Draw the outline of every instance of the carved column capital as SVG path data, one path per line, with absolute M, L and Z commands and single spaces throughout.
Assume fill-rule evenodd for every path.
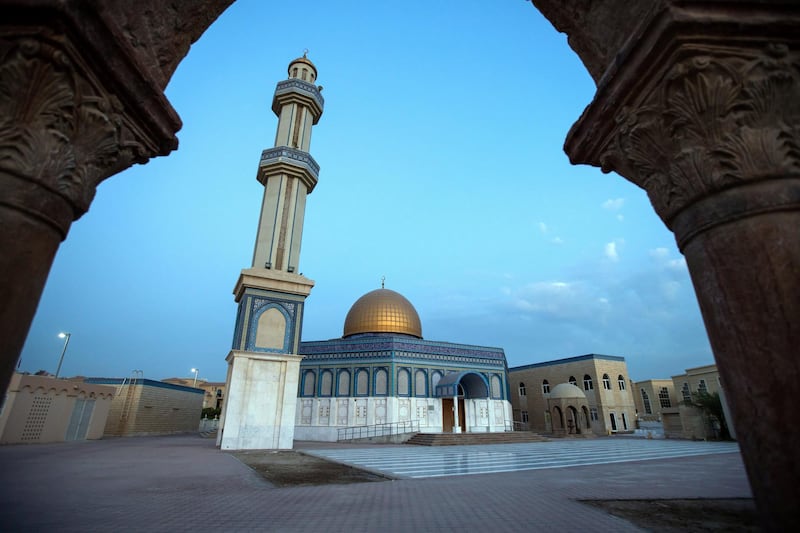
M 126 60 L 131 70 L 111 72 L 96 69 L 98 58 L 115 52 L 114 47 L 105 48 L 102 36 L 94 35 L 95 49 L 60 25 L 20 25 L 0 26 L 0 187 L 3 191 L 0 205 L 22 213 L 48 226 L 64 239 L 73 220 L 86 212 L 101 181 L 135 163 L 145 163 L 152 157 L 166 154 L 178 146 L 174 134 L 180 126 L 180 121 L 158 87 L 138 79 L 120 79 L 136 70 L 136 65 L 122 53 L 118 60 Z
M 753 213 L 773 210 L 800 209 L 800 36 L 796 33 L 800 12 L 768 14 L 742 8 L 735 12 L 719 2 L 720 9 L 686 3 L 687 7 L 667 9 L 648 26 L 621 56 L 619 64 L 602 79 L 597 95 L 570 133 L 565 147 L 573 162 L 600 166 L 604 172 L 615 171 L 646 190 L 659 217 L 674 231 L 682 248 L 699 230 Z M 761 188 L 769 189 L 771 180 L 782 180 L 783 195 L 759 194 Z M 698 212 L 689 208 L 700 205 L 711 196 L 723 199 L 722 205 L 706 205 Z M 737 20 L 746 31 L 735 32 Z M 743 186 L 741 195 L 733 190 Z M 697 31 L 701 21 L 703 34 Z

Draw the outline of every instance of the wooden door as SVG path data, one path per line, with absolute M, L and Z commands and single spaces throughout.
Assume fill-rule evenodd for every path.
M 442 398 L 442 428 L 443 432 L 450 433 L 452 432 L 454 424 L 453 402 L 452 398 Z

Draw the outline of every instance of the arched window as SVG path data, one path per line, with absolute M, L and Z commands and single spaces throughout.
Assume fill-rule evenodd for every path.
M 410 373 L 408 369 L 398 369 L 397 376 L 397 396 L 410 396 L 410 377 L 409 375 Z
M 659 391 L 659 400 L 661 408 L 671 408 L 671 403 L 669 395 L 668 387 L 661 387 Z
M 573 385 L 576 385 L 577 381 L 575 377 L 574 376 L 570 376 L 568 382 Z
M 593 384 L 592 379 L 590 375 L 586 374 L 583 378 L 584 390 L 593 390 Z
M 519 395 L 522 397 L 526 396 L 526 388 L 524 382 L 520 382 L 519 385 Z
M 337 390 L 337 396 L 350 396 L 350 372 L 345 369 L 339 371 L 338 377 Z
M 439 371 L 434 371 L 431 375 L 431 391 L 435 393 L 436 387 L 442 377 L 442 373 Z
M 316 375 L 314 370 L 306 370 L 303 375 L 302 392 L 302 396 L 309 397 L 315 396 L 316 392 Z
M 332 396 L 332 390 L 333 378 L 331 370 L 325 370 L 321 372 L 320 381 L 320 396 Z
M 652 414 L 652 410 L 650 402 L 649 396 L 645 390 L 641 388 L 641 394 L 644 406 L 645 412 L 647 414 Z
M 419 397 L 423 397 L 427 396 L 427 376 L 425 370 L 417 369 L 415 373 L 415 379 L 414 392 L 415 396 Z
M 387 370 L 383 368 L 380 368 L 375 371 L 374 378 L 374 392 L 376 396 L 386 396 L 388 392 L 388 374 Z
M 691 395 L 689 386 L 688 382 L 684 382 L 682 387 L 681 390 L 684 403 L 685 402 L 691 402 Z
M 356 372 L 356 396 L 367 396 L 369 393 L 368 387 L 369 383 L 369 372 L 365 369 L 361 369 Z
M 611 385 L 610 378 L 608 374 L 603 374 L 602 379 L 603 384 L 603 388 L 606 390 L 611 390 Z
M 549 394 L 550 392 L 550 386 L 548 380 L 544 379 L 542 383 L 542 393 L 545 394 Z
M 618 375 L 618 382 L 619 390 L 625 390 L 626 388 L 625 384 L 625 380 L 623 376 L 622 375 Z
M 698 389 L 698 393 L 707 393 L 708 391 L 707 387 L 706 382 L 703 378 L 699 380 Z
M 491 393 L 491 397 L 497 399 L 501 398 L 501 383 L 500 378 L 496 375 L 492 375 L 490 379 Z

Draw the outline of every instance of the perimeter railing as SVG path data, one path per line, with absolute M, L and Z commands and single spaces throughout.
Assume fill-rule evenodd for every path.
M 404 421 L 371 425 L 348 427 L 338 429 L 337 441 L 344 441 L 358 439 L 396 435 L 415 432 L 419 432 L 419 421 L 415 420 L 411 421 Z

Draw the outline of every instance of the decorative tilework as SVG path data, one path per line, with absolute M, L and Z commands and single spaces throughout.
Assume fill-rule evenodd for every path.
M 234 338 L 234 347 L 242 346 L 245 351 L 260 352 L 296 353 L 296 348 L 294 344 L 294 339 L 298 338 L 297 325 L 297 317 L 302 311 L 303 303 L 288 299 L 280 299 L 253 294 L 248 289 L 241 301 L 236 331 L 238 338 Z M 282 349 L 256 347 L 256 335 L 259 316 L 269 308 L 278 309 L 286 319 L 286 328 L 283 347 Z M 244 321 L 248 322 L 245 327 Z

